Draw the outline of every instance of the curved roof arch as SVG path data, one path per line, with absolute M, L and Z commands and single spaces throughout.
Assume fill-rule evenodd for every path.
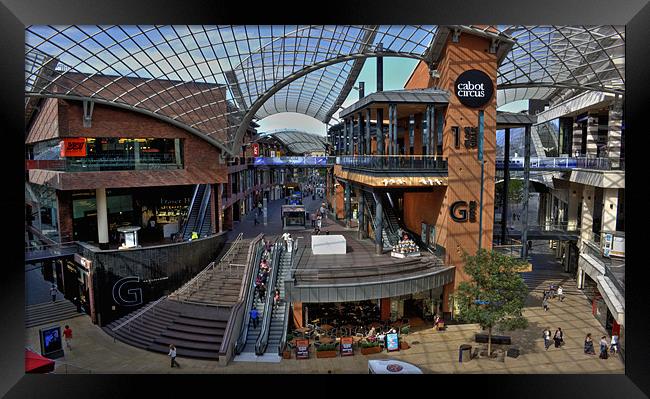
M 351 90 L 366 58 L 379 55 L 410 57 L 426 61 L 430 47 L 439 30 L 437 26 L 344 25 L 236 26 L 175 25 L 170 26 L 29 26 L 26 31 L 26 93 L 27 97 L 50 96 L 96 100 L 142 111 L 183 126 L 233 154 L 250 120 L 282 112 L 300 112 L 328 124 Z M 624 82 L 624 28 L 611 26 L 532 26 L 504 25 L 471 29 L 502 33 L 516 41 L 498 69 L 498 106 L 515 100 L 535 98 L 549 100 L 570 92 L 597 90 L 622 93 Z M 31 109 L 26 100 L 26 114 Z

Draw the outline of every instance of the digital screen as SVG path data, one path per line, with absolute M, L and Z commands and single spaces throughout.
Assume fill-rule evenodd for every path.
M 255 157 L 254 160 L 254 165 L 258 166 L 271 165 L 281 166 L 286 165 L 320 165 L 324 166 L 327 165 L 327 157 Z
M 62 350 L 62 342 L 60 326 L 40 330 L 41 334 L 42 354 L 45 356 Z
M 399 350 L 399 343 L 398 334 L 394 333 L 391 333 L 386 335 L 387 344 L 386 346 L 388 351 L 392 351 Z

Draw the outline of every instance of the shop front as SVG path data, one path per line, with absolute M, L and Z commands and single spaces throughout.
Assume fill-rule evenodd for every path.
M 304 205 L 282 205 L 282 214 L 283 228 L 288 230 L 293 229 L 304 229 L 306 222 L 306 213 Z
M 82 312 L 90 316 L 94 321 L 94 308 L 92 282 L 92 262 L 76 253 L 73 258 L 62 261 L 63 267 L 63 284 L 60 289 L 66 299 L 70 301 L 77 306 L 78 312 Z

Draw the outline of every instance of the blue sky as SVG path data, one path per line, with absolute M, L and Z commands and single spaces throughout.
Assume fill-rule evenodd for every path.
M 308 132 L 322 135 L 326 135 L 326 125 L 316 119 L 306 115 L 296 113 L 286 112 L 269 116 L 259 121 L 260 127 L 258 131 L 262 132 L 285 128 L 298 129 Z M 396 90 L 403 89 L 405 83 L 416 65 L 418 61 L 414 59 L 395 57 L 384 57 L 384 90 Z M 358 88 L 358 82 L 362 81 L 365 82 L 365 94 L 367 95 L 376 91 L 376 58 L 368 58 L 363 67 L 355 84 Z M 498 109 L 509 112 L 517 112 L 528 108 L 527 100 L 520 100 L 504 106 Z M 343 103 L 343 109 L 358 100 L 358 91 L 353 89 Z M 338 113 L 334 113 L 335 117 Z

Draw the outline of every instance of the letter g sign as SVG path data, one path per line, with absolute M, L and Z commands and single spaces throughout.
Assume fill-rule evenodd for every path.
M 456 222 L 466 222 L 468 218 L 468 213 L 466 207 L 468 206 L 467 202 L 463 201 L 457 201 L 452 203 L 450 207 L 450 215 L 452 219 Z
M 114 284 L 112 292 L 113 298 L 115 303 L 121 306 L 137 306 L 143 304 L 143 296 L 141 288 L 129 288 L 130 285 L 134 285 L 140 282 L 140 278 L 136 276 L 129 276 L 131 277 L 126 277 L 119 280 Z

